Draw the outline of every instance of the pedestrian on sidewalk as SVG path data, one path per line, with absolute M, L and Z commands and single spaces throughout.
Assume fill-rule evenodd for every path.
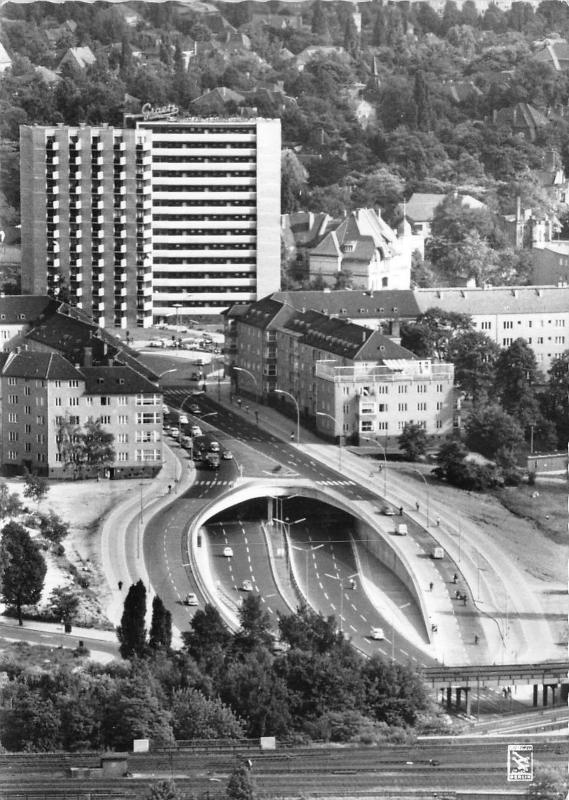
M 438 515 L 436 518 L 436 526 L 440 526 L 440 518 Z
M 122 591 L 123 584 L 122 580 L 119 580 L 118 583 L 118 587 L 119 591 Z
M 242 401 L 241 398 L 238 398 L 237 401 L 238 406 L 240 409 L 242 405 Z
M 419 502 L 416 502 L 416 511 L 419 512 L 420 508 L 420 506 Z
M 255 414 L 256 424 L 259 425 L 259 413 L 256 409 L 255 411 Z
M 290 440 L 293 441 L 295 440 L 295 436 L 294 432 L 291 432 L 290 436 Z
M 457 584 L 458 578 L 458 574 L 455 572 L 453 576 L 453 584 Z
M 403 516 L 403 507 L 401 507 L 403 506 L 399 507 L 399 516 Z
M 245 412 L 248 413 L 249 413 L 249 406 L 247 403 L 245 406 Z
M 434 583 L 432 582 L 430 582 L 429 587 L 429 591 L 433 592 L 432 591 L 434 587 Z
M 466 606 L 467 602 L 467 596 L 468 595 L 464 594 L 462 595 L 463 605 L 464 606 Z
M 170 483 L 168 486 L 168 493 L 170 494 L 172 491 L 172 486 Z
M 479 637 L 480 636 L 476 635 L 474 637 L 474 644 L 477 645 L 479 644 Z

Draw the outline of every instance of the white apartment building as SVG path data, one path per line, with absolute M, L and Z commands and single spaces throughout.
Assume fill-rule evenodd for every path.
M 280 188 L 281 128 L 279 119 L 241 118 L 173 118 L 164 119 L 130 118 L 127 123 L 152 133 L 152 206 L 154 319 L 177 319 L 200 315 L 216 315 L 236 303 L 251 303 L 279 289 L 280 283 Z

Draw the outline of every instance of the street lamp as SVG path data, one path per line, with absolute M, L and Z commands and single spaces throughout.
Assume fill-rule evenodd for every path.
M 298 401 L 296 399 L 292 394 L 287 391 L 280 389 L 274 389 L 273 392 L 276 393 L 283 394 L 287 396 L 292 399 L 295 405 L 297 414 L 297 434 L 296 438 L 297 440 L 297 444 L 300 444 L 300 414 Z
M 384 498 L 387 499 L 387 465 L 386 450 L 384 446 L 374 438 L 363 436 L 361 436 L 362 439 L 372 442 L 376 445 L 381 449 L 384 461 Z
M 304 552 L 305 556 L 305 572 L 306 594 L 306 605 L 309 606 L 309 591 L 308 568 L 308 554 L 312 553 L 321 548 L 324 547 L 324 544 L 314 546 L 310 546 L 306 548 L 297 546 L 291 544 L 291 549 L 299 551 Z
M 417 473 L 421 477 L 425 484 L 427 493 L 427 529 L 430 525 L 430 488 L 428 483 L 424 475 L 417 469 L 413 467 L 413 471 Z
M 339 437 L 339 469 L 342 470 L 342 433 L 340 430 Z M 322 416 L 327 417 L 333 421 L 335 426 L 339 426 L 338 425 L 337 419 L 333 416 L 325 412 L 317 411 L 315 416 Z
M 339 582 L 340 588 L 340 632 L 343 633 L 343 615 L 344 593 L 344 588 L 343 578 L 325 573 L 325 576 L 330 578 Z M 355 573 L 349 576 L 348 575 L 348 580 L 352 580 L 358 573 Z
M 158 374 L 157 378 L 159 379 L 162 378 L 163 375 L 174 372 L 178 371 L 178 368 L 170 368 Z
M 234 366 L 233 370 L 238 372 L 242 372 L 249 376 L 253 381 L 255 386 L 255 390 L 256 402 L 259 403 L 259 398 L 258 383 L 257 379 L 253 373 L 245 368 Z

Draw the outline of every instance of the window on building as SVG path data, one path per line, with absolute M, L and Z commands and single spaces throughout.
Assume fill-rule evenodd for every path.
M 136 397 L 136 405 L 157 405 L 161 403 L 160 395 L 154 394 L 138 394 Z
M 63 405 L 62 398 L 60 397 L 56 397 L 54 402 L 55 406 L 61 407 Z
M 24 408 L 24 414 L 29 415 L 31 415 L 31 410 L 32 412 L 31 406 L 27 405 Z
M 443 407 L 443 403 L 442 401 L 438 401 L 436 404 L 436 408 L 437 410 L 441 410 Z
M 31 434 L 32 430 L 32 428 L 31 424 L 25 424 L 24 428 L 24 432 L 27 434 Z
M 117 402 L 119 406 L 127 406 L 128 404 L 128 396 L 118 396 L 117 398 Z
M 397 424 L 398 426 L 398 430 L 401 431 L 402 431 L 407 423 L 404 421 L 399 420 Z
M 426 393 L 428 388 L 426 384 L 417 384 L 417 392 L 420 393 Z
M 102 425 L 110 425 L 111 423 L 111 416 L 109 415 L 104 415 L 99 418 L 99 419 Z
M 69 388 L 78 388 L 79 386 L 79 381 L 77 380 L 69 380 L 68 384 Z
M 100 399 L 100 405 L 102 406 L 106 406 L 111 405 L 111 398 L 107 396 L 101 396 Z
M 44 444 L 46 439 L 45 434 L 41 433 L 40 433 L 36 435 L 36 439 L 37 443 Z
M 400 394 L 409 392 L 408 391 L 408 387 L 406 384 L 402 384 L 398 386 L 398 393 Z
M 506 329 L 512 329 L 513 327 L 513 321 L 509 320 L 511 321 L 504 321 L 503 324 L 503 328 Z
M 55 380 L 54 383 L 56 388 L 61 388 L 62 383 L 61 380 Z
M 490 321 L 482 321 L 481 324 L 481 330 L 491 330 L 492 324 Z
M 388 429 L 388 422 L 378 422 L 378 430 L 383 431 L 387 431 Z
M 89 396 L 84 398 L 87 406 L 93 406 L 93 397 Z
M 373 429 L 373 422 L 370 420 L 363 420 L 361 423 L 361 431 L 364 432 L 371 432 Z
M 388 410 L 388 405 L 384 403 L 379 403 L 378 406 L 378 411 L 381 413 L 386 413 Z
M 362 406 L 361 409 L 361 414 L 372 414 L 374 413 L 374 409 L 373 406 L 367 407 Z
M 136 424 L 158 424 L 160 421 L 160 412 L 136 412 Z
M 417 405 L 417 410 L 420 411 L 427 411 L 427 403 L 425 402 L 419 402 Z
M 558 344 L 564 344 L 565 342 L 565 337 L 563 336 L 556 336 L 554 340 L 555 343 Z
M 36 417 L 36 424 L 39 425 L 45 425 L 45 418 L 43 415 L 39 415 L 37 416 Z
M 161 457 L 159 449 L 151 449 L 147 450 L 143 449 L 137 449 L 135 452 L 135 461 L 140 462 L 153 462 L 160 461 Z
M 436 420 L 436 427 L 437 429 L 441 429 L 443 424 L 442 421 L 443 420 Z
M 24 389 L 24 395 L 27 396 L 31 396 L 32 391 L 30 386 L 25 386 Z
M 70 397 L 68 403 L 70 407 L 77 406 L 79 406 L 80 402 L 80 398 L 78 397 Z
M 124 425 L 128 424 L 128 415 L 118 415 L 118 424 L 120 425 Z
M 8 415 L 8 422 L 11 423 L 17 423 L 18 421 L 18 417 L 17 413 L 13 412 L 9 412 Z
M 408 406 L 407 403 L 399 403 L 398 406 L 398 410 L 401 412 L 405 412 L 408 410 Z
M 43 407 L 45 404 L 45 398 L 42 396 L 37 396 L 35 399 L 35 405 L 38 407 Z M 32 412 L 27 412 L 30 413 Z
M 502 339 L 502 345 L 504 346 L 508 346 L 512 344 L 513 340 L 512 338 L 507 337 Z
M 8 403 L 11 404 L 17 404 L 18 402 L 18 396 L 16 395 L 8 395 Z
M 36 456 L 37 461 L 41 463 L 45 463 L 46 461 L 46 457 L 45 453 L 38 453 Z
M 69 423 L 72 425 L 79 425 L 80 421 L 80 419 L 78 415 L 70 415 L 69 418 Z
M 18 441 L 19 437 L 19 435 L 18 431 L 9 431 L 8 438 L 8 440 L 12 442 L 17 441 Z
M 543 344 L 544 342 L 544 338 L 542 337 L 537 337 L 537 344 Z
M 117 436 L 117 441 L 119 444 L 123 444 L 128 443 L 128 434 L 126 433 L 119 433 Z
M 17 385 L 17 379 L 14 377 L 10 377 L 8 380 L 8 384 L 9 386 L 13 386 Z
M 442 393 L 444 389 L 443 384 L 437 384 L 436 387 L 436 392 L 438 393 Z
M 128 461 L 128 452 L 127 452 L 122 451 L 117 453 L 117 461 L 120 462 L 124 462 Z

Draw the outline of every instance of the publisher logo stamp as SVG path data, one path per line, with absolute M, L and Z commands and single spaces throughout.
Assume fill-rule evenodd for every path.
M 533 745 L 529 744 L 522 744 L 520 745 L 508 745 L 507 772 L 507 780 L 518 782 L 531 782 L 533 779 Z

